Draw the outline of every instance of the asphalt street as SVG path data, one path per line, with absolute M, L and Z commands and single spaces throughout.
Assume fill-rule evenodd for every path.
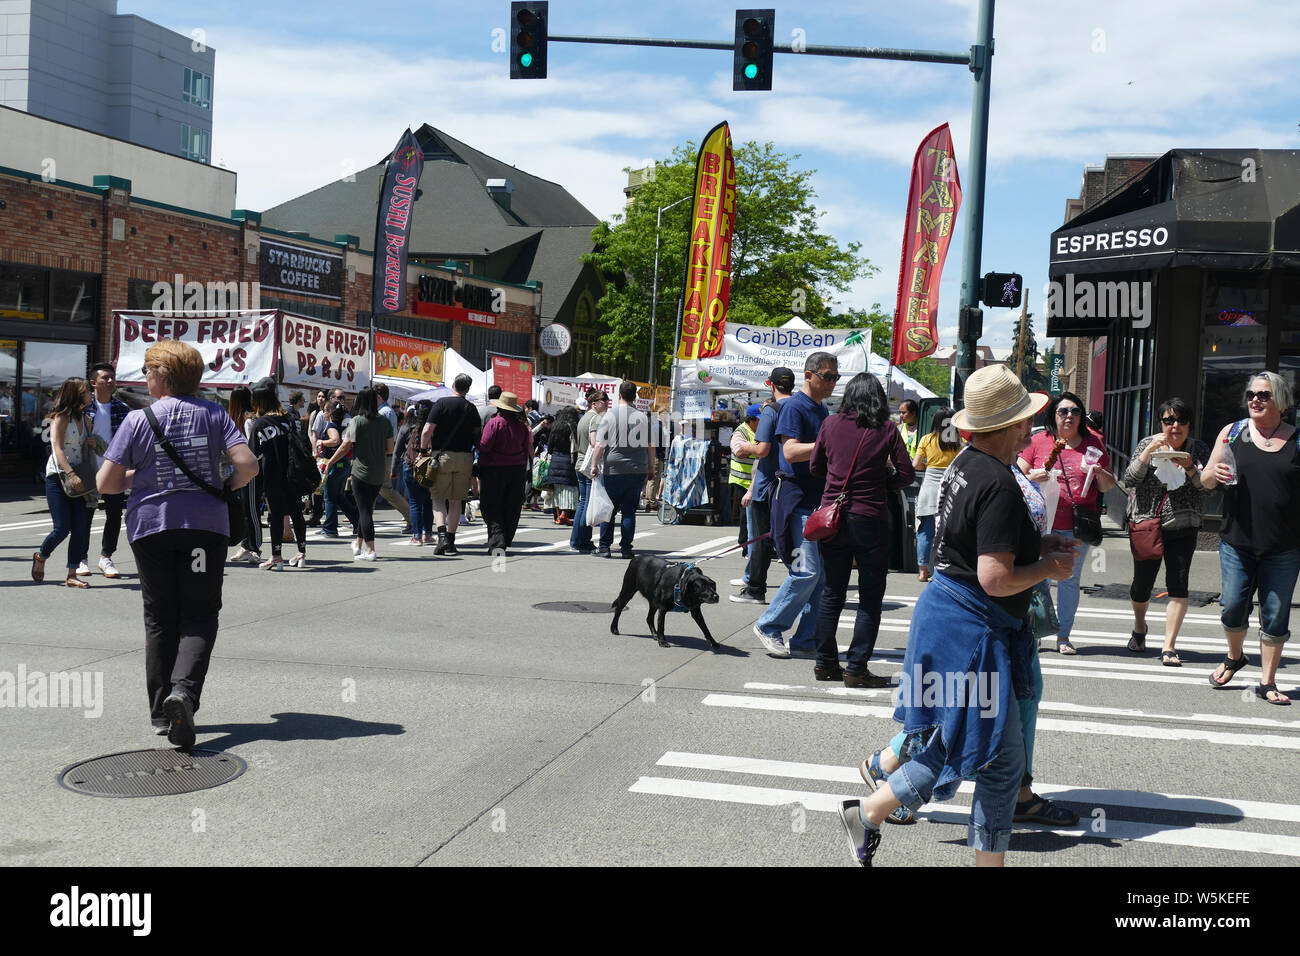
M 72 671 L 103 675 L 102 715 L 70 707 L 5 707 L 0 711 L 8 759 L 0 783 L 0 863 L 11 865 L 850 865 L 835 807 L 843 797 L 866 795 L 856 764 L 895 733 L 888 693 L 814 682 L 811 661 L 771 659 L 750 630 L 760 608 L 725 601 L 744 563 L 737 551 L 702 564 L 725 598 L 704 613 L 723 652 L 712 654 L 687 614 L 669 615 L 667 650 L 646 633 L 643 599 L 635 597 L 613 637 L 607 605 L 617 593 L 627 564 L 568 553 L 567 532 L 542 515 L 525 514 L 514 555 L 496 562 L 485 553 L 482 523 L 462 530 L 458 558 L 404 545 L 393 511 L 380 511 L 379 563 L 353 563 L 347 541 L 310 539 L 308 570 L 274 574 L 245 565 L 228 567 L 219 636 L 197 724 L 199 747 L 232 751 L 248 762 L 247 773 L 218 788 L 174 796 L 111 800 L 72 793 L 55 782 L 64 766 L 99 755 L 167 745 L 149 733 L 144 679 L 141 599 L 129 548 L 118 550 L 119 581 L 95 575 L 85 593 L 62 588 L 63 545 L 50 560 L 44 585 L 29 580 L 30 555 L 50 526 L 42 498 L 0 502 L 0 673 Z M 1036 788 L 1083 815 L 1074 829 L 1018 826 L 1007 862 L 1020 866 L 1252 866 L 1292 864 L 1300 855 L 1300 803 L 1291 803 L 1300 773 L 1300 707 L 1271 707 L 1248 694 L 1258 677 L 1258 642 L 1251 631 L 1248 667 L 1223 691 L 1205 679 L 1225 651 L 1216 604 L 1191 609 L 1179 645 L 1184 667 L 1162 667 L 1158 655 L 1162 605 L 1153 602 L 1147 654 L 1126 651 L 1131 621 L 1127 601 L 1085 595 L 1073 634 L 1079 656 L 1041 655 L 1046 685 L 1035 754 Z M 886 828 L 879 866 L 972 864 L 965 842 L 970 786 L 952 802 L 926 806 L 915 826 Z M 636 548 L 678 558 L 704 559 L 736 544 L 734 528 L 666 525 L 640 514 Z M 873 671 L 897 675 L 920 582 L 891 573 Z M 1130 582 L 1131 563 L 1125 539 L 1112 533 L 1084 572 L 1084 585 Z M 1197 553 L 1191 588 L 1219 592 L 1217 555 Z M 1296 653 L 1288 647 L 1278 685 L 1296 697 Z M 841 624 L 841 647 L 847 647 L 855 604 L 851 600 Z M 91 564 L 98 553 L 102 512 L 92 533 Z M 548 601 L 568 604 L 569 611 L 535 609 Z M 578 614 L 573 602 L 607 606 Z

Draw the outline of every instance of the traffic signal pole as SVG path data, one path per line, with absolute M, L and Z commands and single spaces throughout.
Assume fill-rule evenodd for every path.
M 831 56 L 966 65 L 974 76 L 969 159 L 963 199 L 966 214 L 964 234 L 960 310 L 977 309 L 981 295 L 981 252 L 987 158 L 991 65 L 994 50 L 993 31 L 995 0 L 980 0 L 977 40 L 967 53 L 889 48 L 855 47 L 773 43 L 772 52 L 805 56 Z M 737 41 L 730 43 L 678 39 L 552 35 L 542 32 L 543 59 L 545 42 L 662 47 L 683 49 L 738 50 Z M 975 333 L 960 336 L 955 361 L 953 405 L 962 408 L 965 381 L 974 370 L 975 348 L 983 322 L 974 321 Z M 512 9 L 525 6 L 535 8 L 545 21 L 547 5 L 513 3 Z M 764 11 L 737 11 L 755 13 Z
M 991 64 L 993 52 L 994 0 L 981 0 L 977 42 L 970 50 L 970 69 L 974 75 L 968 187 L 963 198 L 966 208 L 960 307 L 978 307 L 981 289 L 981 253 L 987 156 Z M 974 370 L 976 338 L 964 338 L 959 341 L 956 355 L 953 388 L 953 407 L 960 410 L 964 405 L 964 383 Z

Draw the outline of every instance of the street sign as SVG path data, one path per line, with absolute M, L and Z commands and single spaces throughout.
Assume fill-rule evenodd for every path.
M 1052 352 L 1049 355 L 1049 393 L 1054 396 L 1059 396 L 1064 392 L 1063 378 L 1065 363 L 1064 353 Z

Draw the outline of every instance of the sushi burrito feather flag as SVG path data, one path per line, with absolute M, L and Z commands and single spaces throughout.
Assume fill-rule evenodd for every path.
M 949 129 L 946 123 L 928 133 L 917 149 L 914 159 L 903 239 L 897 300 L 894 318 L 891 363 L 899 365 L 930 355 L 938 347 L 937 328 L 938 297 L 942 271 L 961 201 L 962 193 Z
M 405 311 L 407 302 L 406 273 L 413 208 L 424 163 L 423 149 L 408 127 L 387 162 L 378 204 L 375 243 L 372 303 L 372 311 L 376 316 Z
M 731 243 L 735 220 L 736 179 L 729 125 L 723 121 L 712 129 L 701 144 L 697 160 L 695 187 L 684 281 L 682 328 L 677 357 L 685 362 L 714 357 L 722 352 L 729 298 L 731 263 Z

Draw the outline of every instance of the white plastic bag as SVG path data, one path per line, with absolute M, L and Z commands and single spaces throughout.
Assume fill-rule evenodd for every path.
M 1043 495 L 1045 502 L 1047 518 L 1047 533 L 1051 535 L 1061 494 L 1059 478 L 1061 474 L 1061 470 L 1053 470 L 1045 480 L 1039 483 L 1039 488 Z
M 1155 466 L 1155 475 L 1166 487 L 1170 492 L 1181 488 L 1186 481 L 1187 477 L 1183 467 L 1175 461 L 1170 459 L 1160 459 Z
M 587 524 L 594 527 L 609 521 L 612 517 L 614 512 L 614 506 L 604 487 L 602 479 L 598 478 L 592 481 L 590 495 L 587 510 Z

